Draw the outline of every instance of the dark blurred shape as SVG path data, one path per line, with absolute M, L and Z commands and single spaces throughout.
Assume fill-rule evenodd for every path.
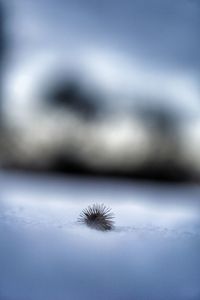
M 99 111 L 99 106 L 97 103 L 97 95 L 94 95 L 87 90 L 82 87 L 80 83 L 77 80 L 73 79 L 71 80 L 60 80 L 55 82 L 49 89 L 46 93 L 45 97 L 45 101 L 52 107 L 57 108 L 61 108 L 86 119 L 91 119 L 94 117 L 96 117 Z
M 156 130 L 159 135 L 160 133 L 160 135 L 171 139 L 174 134 L 175 136 L 177 129 L 176 131 L 178 121 L 176 116 L 174 112 L 161 105 L 146 105 L 144 106 L 138 107 L 137 112 L 138 114 L 143 120 L 146 124 L 148 126 L 154 130 Z M 164 102 L 164 98 L 163 101 L 159 101 L 160 103 Z
M 146 105 L 137 108 L 137 113 L 144 123 L 148 129 L 149 133 L 151 136 L 151 154 L 148 160 L 135 174 L 136 177 L 155 180 L 164 181 L 186 181 L 192 179 L 192 175 L 189 170 L 185 167 L 181 158 L 180 138 L 179 133 L 179 119 L 175 112 L 166 108 L 165 106 L 161 105 Z M 168 100 L 163 99 L 163 101 L 159 101 L 160 103 L 164 103 Z

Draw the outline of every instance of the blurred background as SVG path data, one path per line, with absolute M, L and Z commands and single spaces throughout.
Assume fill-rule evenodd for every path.
M 200 294 L 200 217 L 200 69 L 200 0 L 75 0 L 0 0 L 0 300 L 106 300 L 200 300 Z M 112 232 L 103 233 L 77 224 L 78 215 L 89 205 L 102 202 L 115 213 L 115 226 Z
M 13 0 L 0 2 L 0 80 L 1 84 L 0 111 L 0 169 L 6 169 L 45 172 L 60 172 L 69 174 L 130 177 L 136 179 L 167 181 L 200 181 L 200 99 L 199 95 L 200 45 L 198 34 L 200 23 L 200 6 L 198 1 L 192 0 L 161 1 L 127 0 L 122 1 L 92 0 L 83 1 L 79 0 L 43 0 L 39 1 Z

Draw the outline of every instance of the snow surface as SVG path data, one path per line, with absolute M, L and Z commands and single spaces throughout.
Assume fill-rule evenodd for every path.
M 193 185 L 161 185 L 114 180 L 100 180 L 63 177 L 46 177 L 16 173 L 0 173 L 0 300 L 77 300 L 81 299 L 110 300 L 200 300 L 200 187 Z M 116 222 L 114 231 L 105 233 L 96 231 L 77 224 L 77 218 L 82 209 L 93 203 L 103 203 L 111 207 L 115 215 Z

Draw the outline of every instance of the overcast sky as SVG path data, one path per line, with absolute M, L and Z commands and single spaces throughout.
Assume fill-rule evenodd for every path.
M 200 61 L 200 41 L 198 33 L 200 26 L 200 2 L 193 0 L 168 0 L 164 1 L 158 0 L 125 0 L 121 1 L 109 0 L 43 0 L 39 1 L 23 0 L 9 0 L 6 4 L 9 17 L 7 21 L 8 35 L 10 41 L 12 62 L 10 66 L 12 71 L 12 78 L 24 73 L 28 76 L 34 78 L 34 70 L 30 76 L 31 70 L 36 69 L 35 61 L 41 66 L 49 63 L 48 57 L 58 58 L 67 66 L 69 60 L 77 61 L 81 69 L 81 60 L 90 66 L 91 58 L 96 57 L 93 67 L 98 74 L 99 70 L 95 64 L 100 62 L 101 66 L 106 65 L 110 72 L 108 77 L 113 77 L 113 86 L 121 79 L 114 80 L 119 74 L 119 69 L 123 69 L 123 77 L 127 78 L 125 73 L 133 71 L 129 78 L 135 73 L 136 78 L 138 72 L 144 74 L 144 80 L 148 81 L 145 77 L 147 73 L 156 73 L 151 78 L 152 82 L 158 80 L 165 72 L 167 81 L 173 72 L 173 75 L 182 87 L 186 87 L 187 93 L 191 92 L 195 97 L 191 96 L 187 104 L 195 102 L 194 108 L 196 109 L 198 95 L 197 83 L 199 79 Z M 101 69 L 103 78 L 105 73 L 105 69 Z M 108 65 L 112 56 L 112 66 Z M 85 52 L 89 54 L 85 60 Z

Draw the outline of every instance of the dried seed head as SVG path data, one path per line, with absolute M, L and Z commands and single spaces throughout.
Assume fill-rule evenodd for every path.
M 111 209 L 107 207 L 103 204 L 93 204 L 92 206 L 88 206 L 87 208 L 82 211 L 78 219 L 78 222 L 86 225 L 94 229 L 96 229 L 102 231 L 108 231 L 113 229 L 114 227 L 114 223 L 113 218 L 114 220 L 114 215 L 111 211 Z

